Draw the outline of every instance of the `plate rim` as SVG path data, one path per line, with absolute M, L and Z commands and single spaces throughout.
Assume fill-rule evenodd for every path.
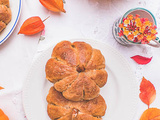
M 94 39 L 78 38 L 74 38 L 76 39 L 70 39 L 66 41 L 70 41 L 73 42 L 73 40 L 76 41 L 83 41 L 88 43 L 88 41 L 92 41 L 91 40 L 95 42 L 99 42 L 102 43 L 112 50 L 112 52 L 113 52 L 119 55 L 124 62 L 125 60 L 125 63 L 128 69 L 130 69 L 131 74 L 132 73 L 131 75 L 134 79 L 135 80 L 134 83 L 134 87 L 136 87 L 137 89 L 133 89 L 135 90 L 134 93 L 135 98 L 134 101 L 134 105 L 132 106 L 136 106 L 135 107 L 131 109 L 135 111 L 132 112 L 131 118 L 132 117 L 131 119 L 133 119 L 136 113 L 136 111 L 138 103 L 138 98 L 135 97 L 137 96 L 139 92 L 138 92 L 138 82 L 132 68 L 131 67 L 131 66 L 124 56 L 115 48 L 108 44 L 104 42 L 99 41 Z M 32 63 L 29 71 L 27 75 L 25 83 L 26 83 L 30 80 L 28 79 L 30 76 L 31 72 L 34 67 L 32 67 L 37 65 L 35 64 L 37 60 L 38 61 L 41 58 L 46 55 L 46 51 L 48 51 L 52 48 L 58 43 L 62 41 L 64 40 L 62 40 L 57 42 L 49 46 L 45 49 L 43 51 Z M 23 102 L 24 111 L 28 120 L 30 117 L 31 119 L 32 120 L 32 118 L 30 114 L 29 116 L 27 111 L 26 113 L 26 108 L 28 108 L 25 103 L 24 100 L 25 102 L 25 94 L 26 90 L 24 89 L 27 89 L 27 84 L 24 84 L 22 92 L 22 104 Z M 103 117 L 102 118 L 103 120 Z
M 0 41 L 0 45 L 5 42 L 10 35 L 11 35 L 15 28 L 17 24 L 21 13 L 22 1 L 23 0 L 19 0 L 19 7 L 17 16 L 15 21 L 12 27 L 11 28 L 11 29 L 5 37 Z

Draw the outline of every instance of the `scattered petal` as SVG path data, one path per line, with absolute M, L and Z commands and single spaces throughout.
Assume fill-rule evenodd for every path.
M 148 80 L 143 77 L 140 85 L 140 92 L 139 96 L 142 101 L 143 102 L 148 105 L 148 109 L 150 105 L 155 99 L 156 97 L 156 91 L 154 85 Z
M 152 57 L 150 58 L 145 57 L 138 55 L 134 55 L 136 56 L 130 57 L 137 63 L 143 65 L 148 64 L 152 59 Z

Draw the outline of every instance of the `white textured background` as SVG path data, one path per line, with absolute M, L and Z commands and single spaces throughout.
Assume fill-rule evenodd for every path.
M 23 111 L 22 100 L 21 96 L 22 92 L 23 84 L 33 60 L 35 55 L 54 43 L 56 43 L 63 39 L 74 38 L 79 38 L 79 37 L 96 39 L 104 42 L 112 46 L 122 53 L 129 62 L 131 66 L 135 72 L 139 84 L 143 76 L 154 84 L 157 91 L 157 97 L 155 101 L 150 106 L 160 108 L 160 61 L 160 48 L 154 48 L 146 45 L 142 46 L 132 46 L 128 47 L 120 45 L 113 39 L 112 32 L 112 26 L 115 20 L 120 17 L 128 10 L 132 8 L 139 7 L 143 7 L 151 11 L 155 16 L 157 20 L 158 26 L 158 32 L 160 32 L 160 0 L 66 0 L 65 9 L 68 12 L 59 14 L 60 13 L 54 13 L 49 11 L 42 6 L 38 0 L 22 0 L 22 7 L 21 16 L 18 23 L 16 28 L 13 33 L 6 42 L 3 43 L 0 47 L 0 86 L 2 86 L 6 89 L 0 91 L 0 106 L 8 116 L 9 116 L 10 120 L 25 120 L 25 115 Z M 38 41 L 40 34 L 32 35 L 34 36 L 17 35 L 17 34 L 24 20 L 32 16 L 39 16 L 43 19 L 49 16 L 51 17 L 45 22 L 46 28 L 46 39 L 39 44 L 38 45 Z M 152 61 L 148 64 L 143 66 L 135 63 L 130 57 L 138 54 L 147 57 L 153 57 Z M 136 112 L 135 118 L 132 120 L 138 120 L 143 111 L 148 107 L 139 100 L 139 107 Z

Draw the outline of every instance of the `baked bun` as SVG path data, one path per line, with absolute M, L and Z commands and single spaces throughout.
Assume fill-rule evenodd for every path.
M 100 87 L 102 87 L 106 84 L 108 76 L 107 72 L 105 70 L 105 61 L 104 57 L 99 50 L 93 48 L 88 44 L 84 42 L 76 42 L 72 43 L 68 41 L 63 41 L 59 43 L 58 43 L 53 50 L 51 57 L 48 61 L 46 65 L 45 72 L 46 70 L 46 77 L 50 82 L 54 83 L 54 86 L 57 91 L 62 92 L 62 94 L 66 99 L 74 101 L 78 101 L 89 100 L 93 99 L 98 96 L 100 91 Z
M 101 117 L 105 115 L 106 108 L 106 104 L 102 96 L 100 95 L 97 97 L 89 101 L 82 101 L 76 102 L 68 100 L 67 99 L 63 97 L 62 93 L 56 91 L 54 87 L 51 87 L 48 95 L 47 96 L 47 100 L 48 104 L 47 109 L 48 114 L 51 119 L 52 120 L 99 120 L 103 119 Z

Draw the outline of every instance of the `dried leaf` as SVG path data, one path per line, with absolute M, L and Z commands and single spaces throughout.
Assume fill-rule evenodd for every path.
M 155 99 L 156 97 L 156 91 L 154 86 L 151 82 L 147 80 L 146 80 L 143 76 L 142 81 L 140 85 L 140 92 L 139 96 L 142 101 L 143 102 L 148 105 L 148 109 L 150 105 Z
M 144 65 L 149 63 L 152 59 L 152 57 L 150 58 L 145 57 L 138 55 L 131 57 L 133 60 L 139 64 Z
M 65 12 L 63 13 L 67 12 L 64 10 L 63 1 L 64 0 L 39 0 L 42 5 L 48 9 L 54 12 Z
M 44 23 L 43 22 L 40 17 L 36 16 L 34 17 L 32 17 L 26 20 L 22 25 L 19 32 L 17 33 L 20 34 L 31 35 L 41 32 L 45 27 Z
M 0 90 L 4 89 L 4 88 L 0 86 Z
M 160 109 L 154 108 L 150 108 L 145 111 L 143 113 L 140 119 L 141 120 L 160 120 Z

